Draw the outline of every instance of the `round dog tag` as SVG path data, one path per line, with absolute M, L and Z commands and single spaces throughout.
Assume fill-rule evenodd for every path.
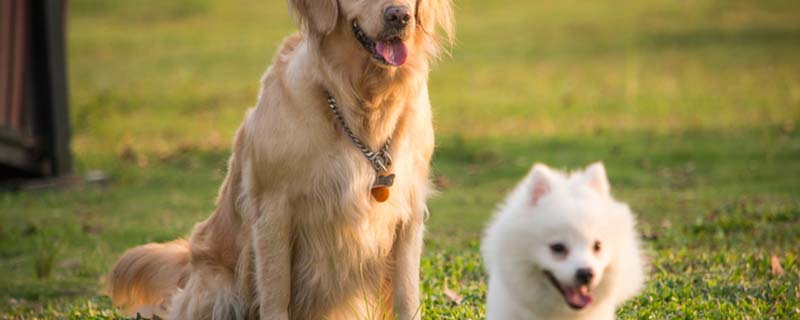
M 382 186 L 378 186 L 371 189 L 371 193 L 374 199 L 379 202 L 384 202 L 388 199 L 390 194 L 389 189 L 388 187 Z

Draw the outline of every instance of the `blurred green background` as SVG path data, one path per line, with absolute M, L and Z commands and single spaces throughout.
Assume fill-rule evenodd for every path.
M 800 2 L 792 0 L 504 1 L 456 0 L 457 40 L 450 56 L 439 63 L 429 78 L 438 141 L 433 178 L 442 193 L 432 202 L 423 268 L 424 314 L 425 319 L 480 319 L 484 316 L 485 282 L 477 247 L 482 231 L 497 203 L 535 161 L 573 169 L 601 159 L 606 164 L 616 197 L 631 204 L 637 213 L 653 265 L 651 280 L 643 294 L 619 311 L 620 318 L 792 318 L 800 314 L 800 133 Z M 119 316 L 99 293 L 101 277 L 124 249 L 138 244 L 186 236 L 194 224 L 212 213 L 217 189 L 222 180 L 232 135 L 247 109 L 255 104 L 260 78 L 282 38 L 296 30 L 283 1 L 243 0 L 140 0 L 134 1 L 72 0 L 69 12 L 69 73 L 74 152 L 78 174 L 100 169 L 111 177 L 107 185 L 85 184 L 77 188 L 0 194 L 0 319 L 114 318 Z M 459 304 L 445 294 L 445 287 L 464 297 Z

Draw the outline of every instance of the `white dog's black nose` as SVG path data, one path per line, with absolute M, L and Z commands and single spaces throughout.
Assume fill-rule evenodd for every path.
M 400 30 L 405 28 L 408 24 L 411 18 L 410 11 L 407 6 L 390 6 L 385 9 L 384 16 L 384 21 L 387 26 L 396 29 Z
M 576 271 L 576 275 L 575 275 L 577 283 L 580 285 L 585 285 L 589 284 L 592 280 L 594 276 L 592 269 L 588 268 L 581 268 Z

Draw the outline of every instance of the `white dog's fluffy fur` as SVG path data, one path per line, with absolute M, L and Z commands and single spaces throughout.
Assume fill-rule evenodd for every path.
M 603 165 L 597 162 L 583 171 L 566 175 L 538 163 L 510 195 L 486 233 L 482 249 L 489 278 L 488 299 L 488 320 L 540 319 L 613 319 L 617 308 L 621 303 L 637 294 L 645 280 L 645 268 L 638 235 L 635 229 L 635 219 L 627 205 L 614 200 L 610 194 L 609 185 Z

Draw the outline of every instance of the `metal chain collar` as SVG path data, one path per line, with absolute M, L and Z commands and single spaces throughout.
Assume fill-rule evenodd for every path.
M 390 151 L 391 137 L 387 138 L 386 142 L 378 152 L 374 152 L 359 139 L 355 135 L 347 124 L 344 118 L 336 106 L 336 99 L 326 90 L 324 91 L 330 110 L 332 111 L 342 127 L 353 143 L 362 153 L 368 160 L 379 175 L 387 174 L 388 168 L 392 163 L 392 159 L 390 155 Z

